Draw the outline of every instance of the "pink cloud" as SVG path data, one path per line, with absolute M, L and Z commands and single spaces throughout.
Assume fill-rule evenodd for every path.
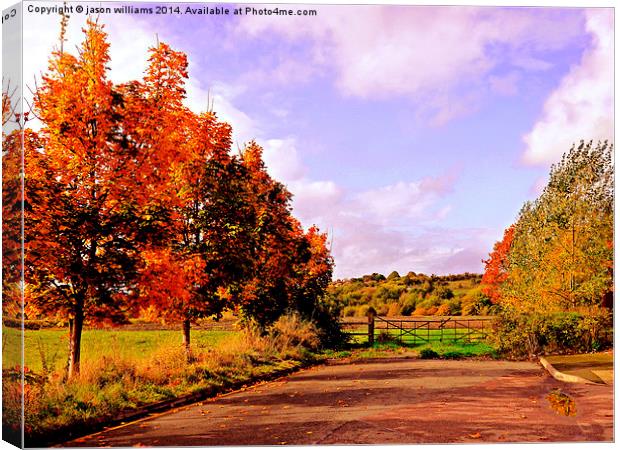
M 455 175 L 449 174 L 438 177 L 427 177 L 419 181 L 407 182 L 401 181 L 357 194 L 355 201 L 359 208 L 364 210 L 366 215 L 371 215 L 380 222 L 389 223 L 395 220 L 414 219 L 421 221 L 433 220 L 443 213 L 445 216 L 445 209 L 441 208 L 437 201 L 452 190 L 455 179 Z
M 518 82 L 520 78 L 519 74 L 516 71 L 511 73 L 503 76 L 489 76 L 489 82 L 491 90 L 502 95 L 508 96 L 512 96 L 517 94 L 518 90 Z
M 502 60 L 501 55 L 491 50 L 499 45 L 506 46 L 506 52 L 520 54 L 521 68 L 534 63 L 539 69 L 547 63 L 534 55 L 538 51 L 561 48 L 574 39 L 581 29 L 577 15 L 556 10 L 535 8 L 510 9 L 465 7 L 402 7 L 356 6 L 354 15 L 348 7 L 322 5 L 317 7 L 321 19 L 293 17 L 282 20 L 277 17 L 249 17 L 239 23 L 239 32 L 260 35 L 270 32 L 278 34 L 289 40 L 310 40 L 315 64 L 328 66 L 336 71 L 336 83 L 342 94 L 364 98 L 388 98 L 407 96 L 419 103 L 422 114 L 432 124 L 441 125 L 476 108 L 478 99 L 487 88 L 483 80 Z M 514 88 L 514 82 L 496 80 L 496 87 L 506 92 Z M 464 91 L 474 97 L 461 102 Z
M 362 191 L 346 190 L 334 180 L 318 180 L 310 178 L 293 136 L 281 139 L 266 140 L 264 156 L 268 171 L 277 179 L 285 183 L 293 194 L 293 211 L 305 227 L 315 224 L 333 240 L 332 252 L 336 262 L 335 277 L 350 277 L 375 272 L 407 271 L 411 270 L 432 273 L 445 273 L 482 270 L 480 260 L 485 257 L 499 231 L 471 229 L 450 230 L 442 228 L 452 209 L 447 202 L 461 171 L 456 167 L 443 174 L 411 181 L 402 181 Z

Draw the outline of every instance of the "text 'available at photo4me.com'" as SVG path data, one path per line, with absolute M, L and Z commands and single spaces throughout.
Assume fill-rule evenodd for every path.
M 67 14 L 82 14 L 87 15 L 108 14 L 131 15 L 180 15 L 199 16 L 305 16 L 309 17 L 318 16 L 318 9 L 295 9 L 290 7 L 294 5 L 277 6 L 273 5 L 269 7 L 258 5 L 227 5 L 205 4 L 160 4 L 152 6 L 131 5 L 116 3 L 111 6 L 105 6 L 101 4 L 81 4 L 52 5 L 38 4 L 29 4 L 26 8 L 26 13 L 44 15 Z M 3 21 L 7 18 L 3 16 Z

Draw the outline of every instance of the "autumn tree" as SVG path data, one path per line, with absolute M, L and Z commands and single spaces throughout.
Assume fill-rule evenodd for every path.
M 508 255 L 508 274 L 502 288 L 504 294 L 512 305 L 524 310 L 573 309 L 582 306 L 595 306 L 600 304 L 604 295 L 612 290 L 613 243 L 613 146 L 605 142 L 597 144 L 583 142 L 566 153 L 560 162 L 552 167 L 548 184 L 539 198 L 524 205 L 516 222 L 510 251 Z
M 299 250 L 300 238 L 303 232 L 299 223 L 291 216 L 290 203 L 292 196 L 285 186 L 271 178 L 267 171 L 262 158 L 262 148 L 252 141 L 243 151 L 243 164 L 249 175 L 248 182 L 249 192 L 257 219 L 256 257 L 250 277 L 245 284 L 240 304 L 241 311 L 244 316 L 257 322 L 261 327 L 265 327 L 275 321 L 290 305 L 290 290 L 287 285 L 287 281 L 293 278 L 294 255 Z
M 342 304 L 327 294 L 327 289 L 332 278 L 334 263 L 327 241 L 327 234 L 323 233 L 315 226 L 311 226 L 301 237 L 303 251 L 297 252 L 297 260 L 294 270 L 295 275 L 291 280 L 292 300 L 290 308 L 300 313 L 301 317 L 313 322 L 317 327 L 321 341 L 324 345 L 329 346 L 343 342 L 346 338 L 340 327 L 337 319 L 341 314 Z
M 69 378 L 79 373 L 81 337 L 85 322 L 119 322 L 140 307 L 155 310 L 162 319 L 183 323 L 183 340 L 189 354 L 191 321 L 208 316 L 219 317 L 225 308 L 239 308 L 265 325 L 273 321 L 288 307 L 304 311 L 319 298 L 331 276 L 333 263 L 325 245 L 325 237 L 312 227 L 306 234 L 298 221 L 291 215 L 290 192 L 267 174 L 259 147 L 253 142 L 241 156 L 231 152 L 231 127 L 211 112 L 196 114 L 183 105 L 188 64 L 186 55 L 159 42 L 150 50 L 149 63 L 143 79 L 115 85 L 108 79 L 109 47 L 103 27 L 89 18 L 77 56 L 64 51 L 63 44 L 66 19 L 62 19 L 60 48 L 50 57 L 49 68 L 35 94 L 34 111 L 43 124 L 39 135 L 29 134 L 27 163 L 25 170 L 27 207 L 25 215 L 28 307 L 34 314 L 58 316 L 68 321 L 70 333 L 68 371 Z
M 2 159 L 2 229 L 3 307 L 3 315 L 13 318 L 19 317 L 21 310 L 21 298 L 20 287 L 22 262 L 21 253 L 22 182 L 23 133 L 19 126 L 20 122 L 16 113 L 16 106 L 12 96 L 15 92 L 10 90 L 10 82 L 2 92 L 2 124 L 3 128 L 2 137 L 3 150 Z
M 506 310 L 531 315 L 568 311 L 585 311 L 596 316 L 613 291 L 613 146 L 605 142 L 596 144 L 582 142 L 566 153 L 558 164 L 552 166 L 547 186 L 537 199 L 524 204 L 514 225 L 505 232 L 503 240 L 497 243 L 486 264 L 486 270 L 482 282 L 482 290 Z
M 142 294 L 167 320 L 179 320 L 183 326 L 183 341 L 189 356 L 191 323 L 197 319 L 211 316 L 220 317 L 224 308 L 232 307 L 238 297 L 251 266 L 255 252 L 255 210 L 246 191 L 247 171 L 236 156 L 231 154 L 231 129 L 229 125 L 218 121 L 213 113 L 198 115 L 188 113 L 187 120 L 191 122 L 187 141 L 181 150 L 187 155 L 178 166 L 176 200 L 168 226 L 169 238 L 165 246 L 154 247 L 146 257 L 141 286 Z M 174 274 L 179 274 L 178 280 Z
M 514 234 L 514 225 L 512 225 L 504 231 L 503 239 L 495 244 L 492 251 L 489 255 L 489 259 L 483 261 L 485 265 L 485 271 L 481 280 L 482 292 L 489 297 L 492 302 L 498 304 L 501 298 L 501 286 L 508 276 L 509 264 L 508 258 Z
M 314 321 L 326 339 L 335 339 L 341 337 L 333 319 L 339 315 L 338 305 L 326 301 L 325 293 L 332 276 L 333 260 L 327 246 L 327 237 L 313 226 L 306 233 L 299 222 L 292 216 L 291 209 L 292 196 L 285 186 L 275 180 L 268 174 L 262 158 L 262 148 L 252 141 L 243 152 L 243 163 L 249 173 L 250 194 L 257 219 L 256 235 L 257 253 L 254 263 L 251 267 L 252 275 L 245 284 L 240 303 L 241 312 L 247 318 L 255 321 L 262 327 L 266 327 L 288 311 L 298 312 L 303 319 Z
M 140 204 L 140 191 L 144 177 L 136 176 L 138 168 L 152 172 L 158 169 L 144 164 L 144 148 L 127 137 L 126 109 L 123 94 L 108 80 L 109 46 L 102 26 L 90 18 L 84 31 L 84 39 L 76 56 L 60 50 L 54 52 L 35 98 L 35 112 L 43 124 L 40 134 L 45 143 L 40 152 L 27 160 L 26 173 L 26 191 L 31 200 L 31 209 L 26 211 L 27 230 L 26 245 L 26 271 L 32 294 L 30 302 L 41 314 L 60 314 L 68 320 L 70 332 L 68 370 L 69 378 L 79 373 L 81 337 L 85 320 L 99 317 L 109 320 L 122 319 L 126 296 L 135 286 L 136 267 L 149 219 Z

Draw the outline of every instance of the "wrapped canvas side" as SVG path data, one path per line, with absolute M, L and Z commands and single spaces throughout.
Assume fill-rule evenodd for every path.
M 18 447 L 23 447 L 24 440 L 24 397 L 26 393 L 23 342 L 24 344 L 23 261 L 23 209 L 24 205 L 23 130 L 24 123 L 22 57 L 22 3 L 4 9 L 2 21 L 3 47 L 2 100 L 3 139 L 2 168 L 2 321 L 2 439 Z

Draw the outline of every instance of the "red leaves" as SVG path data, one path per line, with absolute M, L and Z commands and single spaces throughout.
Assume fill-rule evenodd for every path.
M 482 288 L 482 292 L 490 298 L 493 303 L 497 303 L 501 300 L 500 286 L 506 279 L 508 275 L 508 257 L 514 236 L 515 226 L 513 224 L 505 230 L 502 241 L 498 241 L 494 246 L 493 250 L 490 254 L 488 260 L 483 261 L 485 264 L 485 271 L 481 282 Z
M 84 39 L 77 56 L 61 50 L 51 54 L 49 68 L 35 94 L 34 111 L 44 124 L 39 134 L 26 131 L 26 196 L 29 207 L 25 215 L 27 235 L 26 262 L 28 310 L 34 315 L 61 315 L 64 319 L 80 317 L 103 322 L 124 320 L 128 313 L 140 310 L 162 319 L 176 320 L 221 314 L 222 308 L 241 306 L 255 314 L 268 309 L 271 320 L 292 305 L 319 294 L 329 281 L 333 263 L 325 244 L 327 239 L 314 226 L 306 233 L 291 213 L 291 194 L 283 185 L 270 177 L 262 160 L 262 149 L 253 141 L 239 157 L 232 152 L 232 129 L 228 123 L 219 122 L 213 112 L 197 115 L 183 106 L 188 63 L 186 55 L 161 42 L 151 49 L 145 78 L 115 86 L 108 78 L 109 44 L 102 25 L 90 20 L 84 30 Z M 19 141 L 13 158 L 3 159 L 3 164 L 17 165 L 7 173 L 19 174 Z

